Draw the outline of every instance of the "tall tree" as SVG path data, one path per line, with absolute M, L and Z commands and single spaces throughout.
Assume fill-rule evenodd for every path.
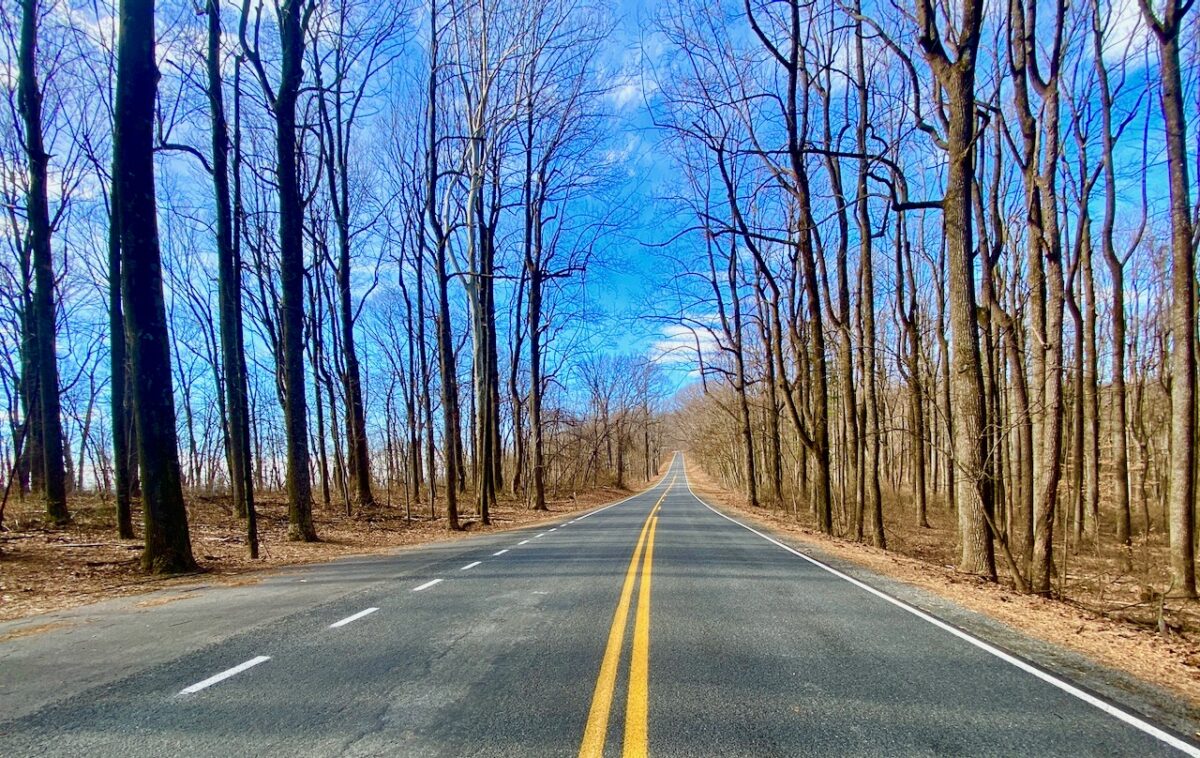
M 1102 17 L 1100 0 L 1093 0 L 1092 11 L 1093 60 L 1096 71 L 1101 119 L 1102 160 L 1104 181 L 1104 211 L 1101 234 L 1101 251 L 1110 275 L 1111 301 L 1112 374 L 1112 436 L 1113 444 L 1112 465 L 1114 480 L 1113 490 L 1116 509 L 1118 543 L 1125 548 L 1131 544 L 1131 537 L 1128 423 L 1126 376 L 1126 314 L 1124 296 L 1124 262 L 1117 252 L 1114 236 L 1117 211 L 1117 185 L 1114 153 L 1117 134 L 1113 116 L 1113 90 L 1105 57 L 1105 44 L 1108 21 Z
M 206 66 L 208 96 L 212 129 L 212 172 L 217 215 L 216 233 L 217 238 L 220 337 L 225 399 L 227 452 L 234 506 L 237 513 L 246 519 L 248 552 L 251 558 L 258 558 L 258 537 L 251 471 L 250 428 L 242 310 L 240 235 L 235 233 L 236 226 L 230 180 L 230 139 L 225 110 L 222 74 L 222 26 L 219 0 L 205 0 L 208 29 Z
M 881 430 L 877 384 L 877 338 L 875 318 L 875 277 L 873 263 L 873 237 L 868 180 L 871 168 L 868 151 L 869 107 L 862 20 L 855 22 L 854 78 L 857 104 L 856 150 L 859 154 L 855 203 L 860 245 L 861 314 L 864 361 L 863 369 L 865 416 L 864 499 L 865 529 L 872 544 L 881 548 L 886 546 L 880 485 L 880 462 Z M 855 16 L 861 16 L 860 0 L 856 0 Z
M 28 172 L 28 187 L 26 197 L 26 244 L 30 247 L 34 276 L 31 320 L 35 346 L 32 366 L 36 374 L 39 448 L 31 448 L 30 454 L 39 457 L 44 478 L 43 489 L 47 518 L 51 524 L 60 525 L 70 521 L 66 498 L 66 483 L 56 347 L 55 273 L 51 245 L 51 226 L 47 189 L 49 157 L 45 150 L 42 117 L 42 93 L 39 85 L 37 66 L 37 38 L 40 6 L 38 0 L 20 0 L 22 13 L 19 49 L 19 107 L 24 123 L 24 143 Z
M 1165 134 L 1170 200 L 1171 238 L 1171 364 L 1170 479 L 1168 492 L 1171 586 L 1172 594 L 1189 598 L 1196 597 L 1195 547 L 1196 445 L 1196 299 L 1195 235 L 1188 164 L 1187 125 L 1180 55 L 1180 41 L 1186 15 L 1193 6 L 1192 0 L 1166 0 L 1157 12 L 1149 0 L 1138 0 L 1142 13 L 1157 40 L 1161 75 L 1161 105 Z
M 1019 162 L 1025 184 L 1028 227 L 1028 260 L 1030 275 L 1031 339 L 1033 384 L 1034 456 L 1034 534 L 1030 581 L 1034 592 L 1046 593 L 1050 590 L 1053 535 L 1061 474 L 1064 403 L 1063 390 L 1063 320 L 1065 300 L 1062 243 L 1057 185 L 1060 145 L 1060 104 L 1059 85 L 1063 51 L 1066 7 L 1064 2 L 1054 2 L 1052 35 L 1045 65 L 1039 63 L 1036 3 L 1028 5 L 1022 0 L 1012 0 L 1010 7 L 1013 87 L 1023 141 Z M 1041 100 L 1040 117 L 1035 119 L 1029 96 L 1030 87 L 1036 90 Z
M 949 269 L 948 286 L 952 351 L 951 386 L 951 412 L 955 427 L 952 444 L 961 549 L 959 570 L 993 579 L 996 575 L 992 534 L 988 523 L 992 514 L 992 490 L 987 463 L 984 391 L 977 324 L 974 267 L 973 201 L 976 127 L 975 98 L 976 65 L 983 17 L 983 0 L 964 0 L 959 8 L 957 29 L 950 34 L 949 48 L 943 36 L 941 17 L 932 0 L 916 0 L 918 44 L 943 93 L 941 113 L 945 130 L 944 140 L 947 157 L 944 195 L 942 201 L 943 229 Z
M 155 59 L 154 0 L 121 0 L 115 117 L 113 133 L 113 176 L 122 255 L 122 295 L 130 371 L 133 385 L 132 409 L 135 421 L 143 500 L 145 548 L 142 557 L 143 568 L 154 573 L 173 573 L 194 570 L 179 464 L 174 394 L 159 245 L 154 170 L 154 111 L 158 77 Z
M 297 541 L 316 541 L 318 537 L 313 521 L 308 439 L 304 349 L 305 339 L 304 302 L 305 264 L 303 238 L 305 223 L 297 158 L 298 148 L 297 102 L 303 81 L 303 62 L 306 29 L 314 9 L 312 0 L 282 0 L 277 7 L 280 49 L 278 86 L 272 85 L 258 47 L 258 28 L 261 18 L 256 15 L 253 43 L 246 33 L 252 14 L 250 0 L 244 0 L 239 31 L 243 52 L 255 70 L 260 85 L 269 102 L 275 123 L 275 168 L 278 197 L 278 229 L 280 272 L 281 371 L 284 400 L 289 518 L 288 538 Z
M 449 306 L 447 256 L 449 240 L 438 206 L 441 175 L 439 153 L 442 137 L 439 128 L 439 77 L 443 74 L 440 53 L 441 32 L 438 0 L 430 0 L 429 27 L 429 68 L 427 84 L 425 180 L 423 213 L 429 233 L 420 237 L 432 250 L 433 274 L 436 296 L 435 326 L 443 417 L 443 449 L 447 519 L 449 530 L 460 530 L 457 502 L 458 485 L 461 475 L 460 426 L 457 373 Z

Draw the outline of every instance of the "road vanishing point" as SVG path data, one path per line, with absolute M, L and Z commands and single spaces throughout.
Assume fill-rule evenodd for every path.
M 780 542 L 709 507 L 692 493 L 679 455 L 656 486 L 623 501 L 548 525 L 284 572 L 255 585 L 197 590 L 180 599 L 113 601 L 62 614 L 35 634 L 10 634 L 0 649 L 0 756 L 67 756 L 603 756 L 1200 755 L 1188 738 Z

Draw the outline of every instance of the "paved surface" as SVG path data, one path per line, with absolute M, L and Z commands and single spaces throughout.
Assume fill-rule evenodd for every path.
M 113 602 L 54 616 L 61 628 L 0 643 L 0 756 L 325 755 L 563 756 L 572 755 L 751 756 L 788 755 L 1157 755 L 1199 751 L 1174 733 L 1093 695 L 781 546 L 710 509 L 691 494 L 678 459 L 657 486 L 623 503 L 544 527 L 447 543 L 382 558 L 350 560 L 286 573 L 256 586 L 198 591 L 164 605 Z

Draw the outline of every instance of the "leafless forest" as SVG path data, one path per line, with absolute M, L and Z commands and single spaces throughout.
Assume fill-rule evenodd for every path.
M 134 506 L 142 504 L 145 570 L 171 572 L 193 568 L 185 504 L 198 497 L 227 494 L 256 555 L 255 496 L 285 494 L 291 540 L 316 541 L 313 507 L 361 513 L 388 506 L 459 529 L 464 516 L 486 522 L 499 496 L 542 510 L 549 496 L 597 485 L 645 481 L 660 460 L 655 365 L 634 356 L 598 352 L 589 335 L 603 324 L 584 296 L 587 278 L 604 274 L 606 237 L 621 221 L 598 52 L 612 25 L 602 11 L 575 0 L 501 3 L 439 0 L 423 5 L 352 1 L 259 3 L 27 0 L 2 6 L 6 105 L 0 148 L 5 213 L 0 383 L 4 390 L 3 502 L 42 498 L 49 526 L 71 520 L 73 499 L 101 497 L 123 537 L 134 537 Z
M 672 264 L 678 305 L 671 345 L 701 359 L 705 390 L 682 399 L 681 430 L 702 466 L 757 505 L 787 508 L 827 533 L 884 546 L 902 528 L 907 540 L 944 516 L 957 569 L 1043 595 L 1063 591 L 1079 554 L 1093 558 L 1092 600 L 1120 578 L 1141 584 L 1142 599 L 1195 596 L 1196 396 L 1195 142 L 1197 31 L 1191 2 L 1154 0 L 853 2 L 695 4 L 667 12 L 658 25 L 666 46 L 660 123 L 684 180 L 673 201 L 692 220 Z
M 499 497 L 544 509 L 549 493 L 650 479 L 672 445 L 754 505 L 790 511 L 826 533 L 887 547 L 890 535 L 935 527 L 960 571 L 1033 593 L 1069 595 L 1069 567 L 1082 559 L 1158 599 L 1196 597 L 1196 201 L 1200 34 L 1191 0 L 887 0 L 665 2 L 645 11 L 572 0 L 186 2 L 13 0 L 2 7 L 6 108 L 0 139 L 5 218 L 0 313 L 4 501 L 43 501 L 46 525 L 68 523 L 76 498 L 100 498 L 124 538 L 142 513 L 143 568 L 166 573 L 193 568 L 186 511 L 196 496 L 226 495 L 255 555 L 255 496 L 285 496 L 291 540 L 319 540 L 313 507 L 353 514 L 394 506 L 458 529 L 466 517 L 486 522 Z M 644 307 L 649 340 L 643 353 L 606 350 L 594 283 L 629 262 L 609 253 L 648 203 L 663 222 L 633 255 L 656 260 L 658 295 Z M 616 78 L 604 52 L 617 13 L 642 12 L 640 98 L 661 173 L 631 196 L 614 126 Z M 691 367 L 670 413 L 664 400 Z

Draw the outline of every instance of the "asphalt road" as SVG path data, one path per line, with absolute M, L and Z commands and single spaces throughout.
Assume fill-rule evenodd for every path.
M 691 494 L 678 458 L 657 486 L 629 500 L 537 530 L 521 530 L 307 569 L 247 587 L 203 590 L 162 605 L 126 602 L 84 609 L 58 618 L 58 628 L 0 643 L 0 755 L 140 756 L 319 755 L 507 756 L 630 755 L 686 756 L 909 755 L 1155 755 L 1200 752 L 1174 733 L 811 559 L 712 510 Z

